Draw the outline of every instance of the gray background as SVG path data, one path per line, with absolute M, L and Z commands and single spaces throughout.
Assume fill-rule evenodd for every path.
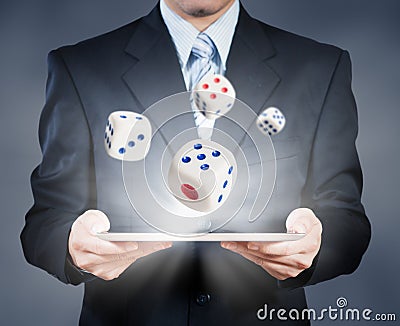
M 30 171 L 41 161 L 37 137 L 38 118 L 43 104 L 46 73 L 46 54 L 53 48 L 78 41 L 113 29 L 147 13 L 156 1 L 112 0 L 72 0 L 63 2 L 51 0 L 1 1 L 0 5 L 0 106 L 1 113 L 0 144 L 1 152 L 0 171 L 1 231 L 0 242 L 1 265 L 0 274 L 0 323 L 4 325 L 72 325 L 77 323 L 82 297 L 82 287 L 67 286 L 25 262 L 19 241 L 19 234 L 24 222 L 24 214 L 32 203 L 29 181 Z M 351 307 L 368 307 L 377 312 L 395 312 L 400 319 L 398 300 L 400 263 L 397 250 L 400 246 L 399 225 L 397 213 L 400 158 L 399 149 L 399 136 L 400 68 L 399 61 L 400 1 L 394 0 L 325 0 L 279 0 L 257 1 L 245 0 L 244 5 L 252 15 L 271 24 L 327 43 L 331 43 L 349 50 L 353 61 L 354 89 L 359 109 L 360 129 L 358 147 L 365 178 L 363 201 L 373 226 L 373 238 L 369 249 L 359 269 L 352 276 L 344 276 L 307 289 L 309 305 L 315 308 L 334 306 L 338 296 L 346 297 Z M 318 324 L 342 323 L 326 321 Z

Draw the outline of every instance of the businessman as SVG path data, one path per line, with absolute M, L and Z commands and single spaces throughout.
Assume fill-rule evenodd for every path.
M 81 325 L 258 325 L 256 311 L 266 303 L 272 308 L 306 308 L 304 287 L 352 272 L 357 268 L 370 240 L 370 225 L 360 201 L 362 177 L 355 145 L 357 133 L 357 114 L 351 87 L 351 67 L 348 52 L 277 29 L 251 18 L 237 0 L 162 0 L 149 15 L 117 30 L 72 46 L 63 47 L 50 53 L 46 101 L 40 121 L 40 137 L 43 159 L 31 176 L 35 203 L 26 216 L 26 224 L 21 235 L 25 256 L 29 262 L 47 271 L 66 283 L 85 284 L 85 294 L 80 321 Z M 210 54 L 205 59 L 213 72 L 225 74 L 237 90 L 237 98 L 248 104 L 256 113 L 268 106 L 284 107 L 287 123 L 284 131 L 273 139 L 277 160 L 277 181 L 272 198 L 263 216 L 251 226 L 260 232 L 272 231 L 266 220 L 275 221 L 277 230 L 284 225 L 289 232 L 305 232 L 305 238 L 292 242 L 224 242 L 220 244 L 176 245 L 166 242 L 142 243 L 129 242 L 115 243 L 99 240 L 94 234 L 108 229 L 140 232 L 153 231 L 133 211 L 124 191 L 119 162 L 107 156 L 103 148 L 104 124 L 110 112 L 128 108 L 138 113 L 164 97 L 190 89 L 200 77 L 198 43 Z M 295 320 L 293 324 L 308 324 L 309 320 Z M 243 227 L 235 226 L 239 233 L 247 230 Z M 281 320 L 269 320 L 271 325 Z

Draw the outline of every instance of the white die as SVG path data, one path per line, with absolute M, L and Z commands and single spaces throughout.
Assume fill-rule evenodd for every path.
M 218 74 L 206 74 L 194 88 L 192 94 L 193 100 L 198 110 L 202 112 L 208 120 L 209 119 L 214 120 L 228 112 L 234 105 L 236 93 L 234 88 L 227 78 Z
M 129 111 L 115 111 L 110 114 L 107 121 L 105 133 L 105 139 L 104 143 L 107 154 L 112 157 L 120 160 L 133 161 L 138 161 L 144 159 L 149 150 L 152 133 L 151 125 L 148 119 L 143 115 Z
M 227 149 L 221 145 L 212 141 L 197 139 L 187 143 L 178 150 L 173 159 L 169 170 L 168 181 L 169 188 L 172 193 L 181 203 L 197 211 L 204 212 L 212 212 L 221 206 L 227 199 L 231 191 L 236 179 L 236 172 L 237 168 L 236 161 L 232 153 Z
M 259 129 L 263 134 L 268 135 L 275 135 L 282 131 L 285 125 L 286 121 L 285 117 L 279 109 L 275 107 L 269 107 L 262 112 L 258 117 L 257 121 L 257 125 Z

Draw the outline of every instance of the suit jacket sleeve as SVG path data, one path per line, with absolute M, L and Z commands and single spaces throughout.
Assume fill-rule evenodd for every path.
M 297 277 L 278 283 L 283 287 L 295 287 L 318 283 L 340 275 L 352 273 L 359 265 L 362 257 L 368 246 L 371 234 L 370 224 L 366 216 L 360 200 L 362 188 L 362 175 L 355 144 L 358 131 L 358 124 L 357 111 L 351 87 L 351 63 L 348 53 L 344 50 L 339 59 L 324 101 L 314 139 L 309 165 L 309 171 L 306 184 L 302 196 L 302 206 L 312 208 L 317 217 L 321 220 L 323 228 L 321 248 L 310 269 L 302 273 Z
M 33 172 L 31 178 L 32 189 L 35 203 L 26 216 L 26 223 L 21 235 L 21 239 L 24 253 L 28 262 L 47 271 L 65 283 L 71 282 L 75 284 L 85 280 L 85 276 L 68 264 L 68 239 L 71 226 L 75 219 L 87 209 L 95 207 L 95 184 L 91 138 L 85 114 L 76 88 L 59 51 L 52 51 L 48 57 L 49 72 L 46 90 L 46 103 L 41 115 L 39 131 L 39 139 L 43 156 L 42 162 Z

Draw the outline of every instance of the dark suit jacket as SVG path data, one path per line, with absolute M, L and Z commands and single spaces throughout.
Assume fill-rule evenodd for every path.
M 306 207 L 312 208 L 323 224 L 323 236 L 321 249 L 311 268 L 294 278 L 279 283 L 258 266 L 233 253 L 220 248 L 219 244 L 181 244 L 139 260 L 117 279 L 109 282 L 79 273 L 66 261 L 68 236 L 73 221 L 87 209 L 98 208 L 109 216 L 113 229 L 152 231 L 140 218 L 136 218 L 124 191 L 121 174 L 121 163 L 107 156 L 103 146 L 104 124 L 110 112 L 121 109 L 141 112 L 159 99 L 186 90 L 174 46 L 157 7 L 147 16 L 117 30 L 72 46 L 67 46 L 51 52 L 48 59 L 49 73 L 45 106 L 40 120 L 40 141 L 44 159 L 32 174 L 34 205 L 26 216 L 26 224 L 21 236 L 25 256 L 30 263 L 47 271 L 63 282 L 77 284 L 85 281 L 85 292 L 81 320 L 82 325 L 248 325 L 259 324 L 255 313 L 266 303 L 271 308 L 307 307 L 303 287 L 352 272 L 357 268 L 370 240 L 370 226 L 360 202 L 362 177 L 355 146 L 357 131 L 357 112 L 351 89 L 351 67 L 348 53 L 332 46 L 325 45 L 269 26 L 253 19 L 242 8 L 227 64 L 227 77 L 236 88 L 238 97 L 257 112 L 268 106 L 278 106 L 286 114 L 287 125 L 282 133 L 274 137 L 278 168 L 276 188 L 265 215 L 277 217 L 283 230 L 285 218 L 293 208 Z M 265 232 L 261 218 L 256 230 Z

